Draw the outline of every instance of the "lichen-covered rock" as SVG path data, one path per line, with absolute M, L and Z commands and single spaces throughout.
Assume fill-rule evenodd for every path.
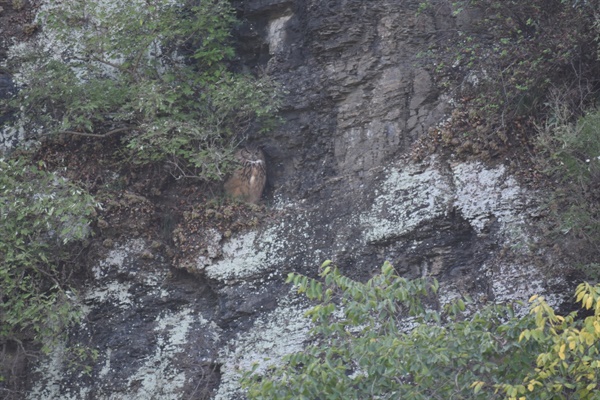
M 301 351 L 306 340 L 310 326 L 303 314 L 307 311 L 307 306 L 301 303 L 296 295 L 290 293 L 282 299 L 278 308 L 272 312 L 264 314 L 256 320 L 251 330 L 240 334 L 234 338 L 221 349 L 219 360 L 222 364 L 221 373 L 221 383 L 214 400 L 228 400 L 242 397 L 239 384 L 239 380 L 243 371 L 248 371 L 255 367 L 257 372 L 266 372 L 268 367 L 280 365 L 282 357 L 293 352 Z
M 264 146 L 268 164 L 269 186 L 265 195 L 274 214 L 255 229 L 248 227 L 233 233 L 214 229 L 199 231 L 194 238 L 177 238 L 199 245 L 184 268 L 193 273 L 169 269 L 169 262 L 144 236 L 145 227 L 136 238 L 112 241 L 92 270 L 93 276 L 83 296 L 89 311 L 84 325 L 72 334 L 72 341 L 87 343 L 100 352 L 88 378 L 68 372 L 60 350 L 32 370 L 30 399 L 105 399 L 198 398 L 239 399 L 238 369 L 301 348 L 307 327 L 302 314 L 307 306 L 292 297 L 283 279 L 292 270 L 315 277 L 322 261 L 332 258 L 344 274 L 357 279 L 369 278 L 387 259 L 405 277 L 433 276 L 440 281 L 442 300 L 469 294 L 479 303 L 525 299 L 540 292 L 559 304 L 565 281 L 547 277 L 532 260 L 535 234 L 529 223 L 538 213 L 537 194 L 522 187 L 505 166 L 456 161 L 438 155 L 417 163 L 407 159 L 412 144 L 446 116 L 449 98 L 437 89 L 427 67 L 416 55 L 436 39 L 436 30 L 452 29 L 457 22 L 448 15 L 417 14 L 420 1 L 372 0 L 235 0 L 245 23 L 237 33 L 241 60 L 248 69 L 260 69 L 279 81 L 287 91 L 283 112 L 284 124 L 267 135 L 254 138 Z
M 371 244 L 388 243 L 408 234 L 427 222 L 443 218 L 451 212 L 453 198 L 452 187 L 449 177 L 435 167 L 425 168 L 420 165 L 408 165 L 402 169 L 393 168 L 386 170 L 388 174 L 380 189 L 375 192 L 375 197 L 372 207 L 361 215 L 360 220 L 364 228 L 365 241 Z
M 165 265 L 165 259 L 146 259 L 143 255 L 149 244 L 137 239 L 120 245 L 109 251 L 93 270 L 95 279 L 81 295 L 87 313 L 81 326 L 73 332 L 65 347 L 55 349 L 48 360 L 38 365 L 31 374 L 34 382 L 27 399 L 148 399 L 152 398 L 179 399 L 193 394 L 210 393 L 219 381 L 216 364 L 222 332 L 213 319 L 217 307 L 215 295 L 207 288 L 185 274 L 171 275 Z M 70 367 L 68 347 L 81 343 L 99 352 L 96 360 L 86 359 L 80 362 L 91 367 L 90 376 L 83 374 L 83 370 Z

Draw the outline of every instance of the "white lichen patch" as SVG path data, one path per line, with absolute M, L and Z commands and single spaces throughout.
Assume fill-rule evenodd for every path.
M 255 323 L 253 328 L 230 342 L 221 353 L 220 358 L 221 366 L 221 382 L 215 400 L 228 400 L 241 398 L 240 393 L 240 371 L 248 371 L 252 369 L 253 365 L 257 365 L 256 373 L 264 373 L 269 366 L 280 365 L 284 356 L 302 350 L 310 328 L 310 321 L 304 315 L 308 307 L 298 303 L 291 291 L 288 296 L 280 302 L 279 307 L 271 313 L 260 317 Z
M 26 42 L 19 42 L 9 48 L 7 59 L 20 59 L 32 54 L 44 54 L 55 60 L 63 61 L 70 58 L 74 69 L 82 79 L 82 69 L 77 67 L 77 60 L 86 58 L 84 46 L 86 31 L 83 24 L 72 24 L 69 30 L 60 29 L 55 23 L 48 23 L 48 14 L 53 13 L 69 13 L 73 15 L 84 15 L 84 11 L 74 9 L 78 4 L 74 2 L 50 1 L 41 1 L 34 22 L 43 28 L 44 35 L 36 35 L 34 39 Z M 112 15 L 123 12 L 123 7 L 127 5 L 132 7 L 145 5 L 142 0 L 102 0 L 89 4 L 85 14 L 89 20 L 90 26 L 94 23 L 108 25 Z M 32 63 L 23 63 L 20 69 L 13 74 L 13 78 L 18 85 L 26 85 L 31 75 L 36 73 L 37 67 Z M 96 63 L 106 74 L 114 74 L 115 68 L 110 66 L 106 63 Z M 115 25 L 114 31 L 103 33 L 109 36 L 115 36 L 119 34 Z M 113 55 L 112 59 L 107 61 L 116 63 L 120 60 L 118 55 Z M 104 15 L 103 21 L 94 19 L 94 15 Z M 41 63 L 45 62 L 44 58 L 38 57 Z
M 130 293 L 131 283 L 123 283 L 116 281 L 112 281 L 103 286 L 95 287 L 87 292 L 85 299 L 88 301 L 92 301 L 97 304 L 108 302 L 110 302 L 123 308 L 127 308 L 131 307 L 133 303 L 131 294 Z
M 522 191 L 515 179 L 507 175 L 504 165 L 492 169 L 486 168 L 480 163 L 461 163 L 452 168 L 456 196 L 455 203 L 456 207 L 477 232 L 483 231 L 488 223 L 493 219 L 497 220 L 503 227 L 507 228 L 511 225 L 519 224 L 523 222 L 521 211 L 525 203 Z
M 141 239 L 134 239 L 136 240 L 131 240 L 111 250 L 105 259 L 101 261 L 92 268 L 93 273 L 96 280 L 100 280 L 108 275 L 113 274 L 115 271 L 120 272 L 128 272 L 126 260 L 142 253 L 145 248 L 145 242 Z
M 36 367 L 34 374 L 39 377 L 32 386 L 26 397 L 27 400 L 37 400 L 41 399 L 48 400 L 77 400 L 89 398 L 90 388 L 83 385 L 74 385 L 67 387 L 62 387 L 61 383 L 66 371 L 66 364 L 65 360 L 67 355 L 65 346 L 61 343 L 55 347 L 46 362 L 41 364 Z
M 112 349 L 108 348 L 105 352 L 104 356 L 105 358 L 105 362 L 98 374 L 99 378 L 102 379 L 106 378 L 109 373 L 111 370 L 111 361 Z
M 364 234 L 365 240 L 369 243 L 376 243 L 399 237 L 410 232 L 423 223 L 445 216 L 449 210 L 453 197 L 451 185 L 447 177 L 434 167 L 423 168 L 415 165 L 408 165 L 402 170 L 394 169 L 390 170 L 387 178 L 383 183 L 374 203 L 370 211 L 360 216 L 360 221 L 365 229 Z
M 429 166 L 420 169 L 413 165 L 405 166 L 401 169 L 390 169 L 371 210 L 361 216 L 360 220 L 365 229 L 364 236 L 367 242 L 378 243 L 389 241 L 411 233 L 435 219 L 444 218 L 448 210 L 456 210 L 470 225 L 475 233 L 483 238 L 492 233 L 496 242 L 503 247 L 511 250 L 511 254 L 521 256 L 524 261 L 531 255 L 529 244 L 537 239 L 530 232 L 528 216 L 536 213 L 535 195 L 520 186 L 502 165 L 491 168 L 479 162 L 455 163 L 444 170 Z M 549 278 L 537 267 L 528 262 L 523 263 L 503 261 L 500 255 L 492 255 L 487 264 L 479 266 L 480 276 L 490 284 L 489 292 L 481 295 L 493 295 L 492 301 L 499 303 L 521 301 L 525 303 L 534 294 L 544 295 L 549 304 L 556 306 L 564 302 L 567 298 L 560 293 L 549 294 L 549 287 L 565 287 L 560 278 Z M 463 283 L 459 278 L 456 282 L 445 282 L 440 291 L 442 304 L 464 295 Z M 434 259 L 425 273 L 440 271 L 443 265 L 436 267 Z M 519 308 L 520 312 L 527 312 L 527 306 Z
M 27 395 L 27 400 L 33 400 L 44 399 L 53 400 L 57 399 L 74 400 L 82 398 L 75 394 L 60 393 L 60 383 L 63 371 L 63 362 L 65 355 L 64 345 L 58 344 L 53 350 L 46 362 L 40 365 L 36 368 L 35 372 L 44 378 L 38 379 Z
M 153 325 L 153 342 L 135 372 L 123 377 L 127 390 L 114 392 L 111 380 L 120 373 L 114 368 L 123 368 L 119 361 L 114 362 L 113 357 L 122 357 L 122 349 L 102 348 L 99 357 L 102 362 L 98 366 L 98 383 L 92 386 L 82 381 L 81 385 L 66 380 L 69 375 L 68 365 L 62 348 L 56 348 L 47 361 L 41 362 L 36 372 L 36 382 L 30 393 L 29 399 L 76 399 L 91 398 L 87 395 L 93 390 L 93 398 L 103 400 L 142 400 L 154 398 L 167 399 L 179 399 L 186 382 L 186 371 L 177 366 L 177 362 L 182 353 L 189 349 L 189 335 L 193 327 L 201 326 L 207 331 L 208 339 L 213 342 L 218 342 L 219 328 L 192 309 L 184 308 L 178 311 L 165 311 L 156 318 Z M 168 292 L 159 286 L 167 271 L 138 270 L 137 262 L 147 243 L 143 240 L 132 240 L 110 251 L 105 259 L 100 261 L 93 271 L 98 281 L 84 292 L 85 311 L 90 312 L 95 306 L 109 304 L 117 307 L 127 313 L 136 308 L 144 307 L 143 299 L 136 298 L 132 293 L 132 286 L 141 284 L 145 285 L 145 294 L 152 294 L 155 298 L 168 296 Z M 120 282 L 113 277 L 125 274 L 129 275 L 133 281 Z M 80 330 L 87 331 L 85 319 Z M 108 314 L 106 324 L 112 323 Z
M 123 282 L 113 279 L 117 274 L 133 277 L 135 282 L 142 283 L 153 290 L 158 297 L 165 298 L 170 294 L 160 286 L 166 275 L 168 270 L 146 271 L 140 271 L 133 268 L 134 261 L 142 255 L 148 244 L 142 239 L 136 239 L 127 242 L 111 250 L 104 259 L 100 260 L 92 269 L 96 282 L 93 286 L 89 287 L 84 294 L 85 303 L 99 304 L 110 303 L 122 309 L 127 309 L 134 306 L 135 300 L 131 293 L 132 283 L 128 281 Z M 83 307 L 89 312 L 89 306 Z
M 555 307 L 563 303 L 572 293 L 547 293 L 548 282 L 546 277 L 540 272 L 539 268 L 532 265 L 510 264 L 503 264 L 496 267 L 493 277 L 491 277 L 492 289 L 495 297 L 494 302 L 501 303 L 520 301 L 526 303 L 531 296 L 536 295 L 544 295 L 547 301 L 550 305 Z M 560 278 L 553 278 L 554 284 L 560 284 Z
M 253 231 L 233 238 L 224 244 L 222 251 L 223 259 L 206 268 L 206 275 L 212 279 L 224 281 L 235 279 L 241 279 L 259 275 L 264 272 L 268 271 L 284 261 L 285 257 L 285 244 L 281 239 L 284 235 L 280 232 L 281 226 L 273 226 L 260 233 Z M 201 258 L 198 263 L 202 262 Z
M 174 313 L 168 313 L 156 319 L 157 325 L 155 329 L 158 335 L 156 348 L 154 353 L 146 358 L 143 364 L 136 373 L 129 377 L 129 387 L 137 387 L 137 390 L 121 395 L 111 395 L 110 400 L 144 400 L 154 398 L 158 398 L 166 400 L 175 400 L 181 398 L 181 390 L 184 386 L 186 381 L 185 372 L 177 369 L 174 364 L 178 355 L 185 351 L 186 339 L 189 332 L 196 319 L 191 310 L 187 309 Z M 200 321 L 206 323 L 204 319 Z

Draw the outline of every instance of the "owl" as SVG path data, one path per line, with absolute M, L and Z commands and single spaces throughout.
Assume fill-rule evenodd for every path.
M 264 154 L 261 149 L 255 146 L 246 146 L 236 152 L 236 158 L 240 166 L 224 184 L 225 192 L 229 195 L 250 203 L 256 203 L 260 200 L 266 181 L 266 167 Z

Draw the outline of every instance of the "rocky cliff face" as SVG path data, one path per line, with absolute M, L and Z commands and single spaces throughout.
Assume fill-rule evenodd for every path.
M 171 268 L 159 245 L 139 234 L 108 247 L 102 259 L 96 262 L 83 296 L 87 312 L 85 323 L 71 335 L 71 341 L 85 343 L 100 351 L 89 377 L 71 371 L 61 349 L 30 369 L 28 399 L 239 399 L 238 370 L 259 361 L 262 368 L 288 352 L 301 348 L 308 326 L 301 313 L 309 306 L 293 295 L 283 281 L 288 272 L 295 271 L 314 276 L 324 259 L 333 259 L 346 275 L 359 279 L 368 278 L 388 259 L 406 277 L 433 276 L 442 282 L 441 291 L 445 299 L 468 293 L 479 303 L 527 298 L 541 292 L 560 303 L 566 282 L 547 277 L 532 260 L 536 238 L 530 222 L 538 216 L 538 194 L 520 185 L 501 160 L 491 166 L 478 161 L 464 162 L 436 154 L 417 162 L 410 157 L 414 145 L 430 128 L 446 119 L 451 107 L 451 96 L 435 87 L 430 69 L 417 55 L 449 28 L 468 28 L 468 20 L 457 20 L 442 8 L 433 13 L 417 14 L 419 1 L 305 0 L 251 0 L 235 2 L 245 23 L 239 30 L 240 65 L 272 75 L 285 89 L 284 124 L 266 136 L 255 137 L 267 156 L 269 185 L 263 199 L 274 215 L 257 226 L 230 235 L 216 228 L 197 232 L 200 246 L 184 269 Z

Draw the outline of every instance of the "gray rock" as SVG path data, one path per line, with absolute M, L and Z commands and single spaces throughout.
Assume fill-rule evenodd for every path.
M 203 387 L 206 398 L 239 399 L 238 369 L 271 357 L 275 364 L 285 352 L 300 349 L 308 328 L 301 314 L 309 306 L 290 294 L 283 282 L 288 272 L 299 272 L 314 277 L 322 261 L 333 258 L 344 274 L 357 279 L 368 279 L 387 259 L 406 277 L 433 276 L 441 281 L 442 301 L 467 293 L 480 302 L 525 299 L 535 293 L 545 293 L 554 304 L 560 303 L 566 282 L 546 278 L 531 261 L 529 245 L 536 240 L 529 218 L 537 213 L 536 193 L 523 189 L 502 165 L 488 166 L 478 162 L 464 163 L 433 157 L 417 164 L 406 157 L 412 144 L 445 117 L 450 108 L 447 97 L 434 86 L 428 66 L 421 63 L 416 55 L 437 37 L 436 30 L 455 28 L 456 21 L 448 15 L 415 14 L 420 1 L 372 0 L 251 0 L 235 2 L 247 21 L 240 33 L 240 52 L 248 69 L 261 67 L 287 89 L 282 115 L 286 123 L 267 135 L 254 138 L 263 145 L 267 156 L 270 187 L 266 194 L 279 219 L 229 237 L 220 231 L 202 232 L 209 246 L 198 250 L 194 276 L 180 271 L 168 273 L 169 263 L 157 253 L 152 259 L 142 255 L 151 244 L 137 238 L 110 245 L 104 259 L 93 269 L 94 277 L 84 295 L 88 310 L 87 323 L 73 333 L 73 340 L 86 341 L 101 352 L 89 378 L 72 376 L 67 372 L 59 350 L 32 373 L 30 399 L 108 399 L 195 398 Z

